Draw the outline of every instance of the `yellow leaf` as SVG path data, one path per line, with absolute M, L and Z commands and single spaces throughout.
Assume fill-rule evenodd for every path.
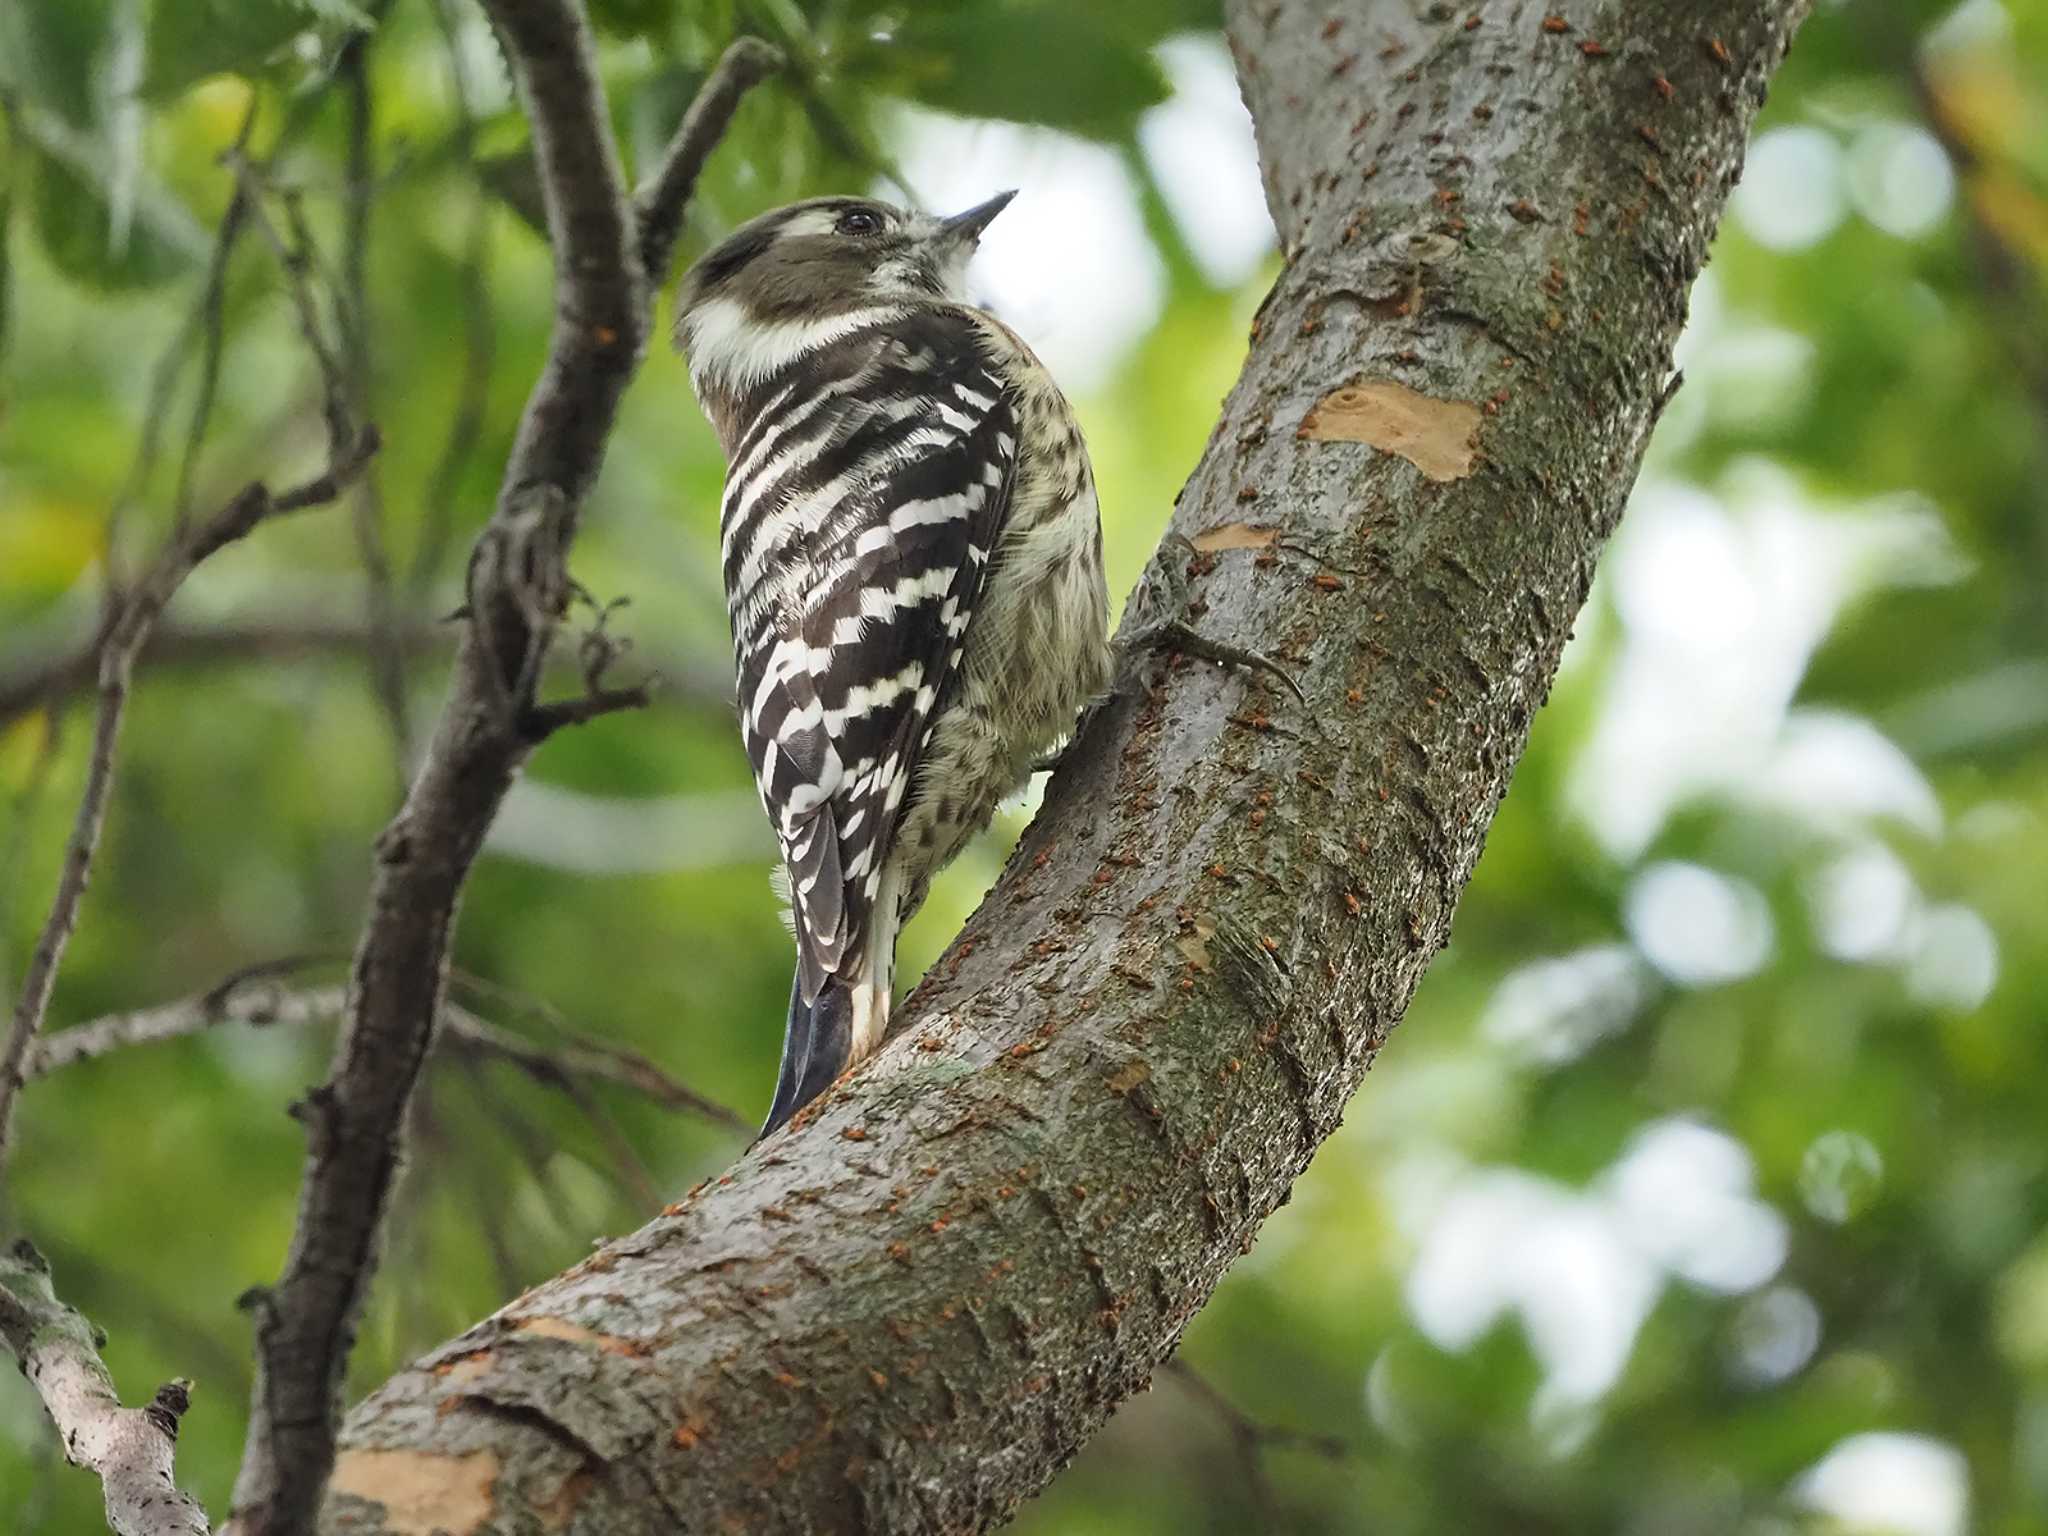
M 2014 72 L 2001 60 L 1979 54 L 1940 63 L 1930 73 L 1929 85 L 1934 105 L 1947 131 L 1984 158 L 2014 158 L 2026 148 L 2033 107 Z
M 1993 232 L 2001 245 L 2022 255 L 2037 268 L 2048 272 L 2048 202 L 2009 171 L 1987 171 L 1973 178 L 1970 193 L 1973 208 L 1980 221 Z
M 0 594 L 47 592 L 67 588 L 102 555 L 104 544 L 103 510 L 53 502 L 16 504 L 0 522 Z
M 37 709 L 0 726 L 0 787 L 10 798 L 26 789 L 49 742 L 51 722 L 47 711 Z

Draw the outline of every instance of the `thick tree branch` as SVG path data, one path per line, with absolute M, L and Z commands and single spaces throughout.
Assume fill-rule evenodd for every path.
M 101 1479 L 107 1523 L 114 1536 L 206 1536 L 211 1527 L 199 1505 L 176 1488 L 172 1469 L 179 1422 L 189 1406 L 189 1384 L 178 1380 L 162 1386 L 145 1409 L 125 1409 L 98 1352 L 105 1340 L 93 1326 L 55 1296 L 48 1263 L 30 1243 L 18 1240 L 0 1259 L 0 1337 L 40 1396 L 69 1461 Z
M 332 1467 L 343 1377 L 396 1176 L 408 1106 L 442 1014 L 448 950 L 461 891 L 498 806 L 535 743 L 533 691 L 571 591 L 566 558 L 622 392 L 642 354 L 651 324 L 652 294 L 640 259 L 640 234 L 614 149 L 587 22 L 574 0 L 485 0 L 531 123 L 555 260 L 555 322 L 544 372 L 529 397 L 493 514 L 470 559 L 466 630 L 445 704 L 405 802 L 379 841 L 366 923 L 354 958 L 347 1008 L 328 1079 L 303 1101 L 309 1146 L 294 1237 L 279 1281 L 257 1308 L 257 1383 L 229 1529 L 242 1536 L 287 1536 L 307 1529 Z
M 1288 264 L 1261 314 L 1244 372 L 1175 514 L 1171 559 L 1194 587 L 1186 617 L 1206 638 L 1268 652 L 1303 686 L 1306 710 L 1263 675 L 1167 663 L 1100 710 L 1052 782 L 1043 811 L 968 929 L 901 1010 L 898 1038 L 806 1115 L 665 1216 L 526 1295 L 383 1386 L 352 1415 L 320 1528 L 334 1534 L 426 1529 L 958 1531 L 1000 1523 L 1155 1369 L 1337 1120 L 1438 947 L 1637 470 L 1687 302 L 1768 79 L 1783 56 L 1805 0 L 1583 0 L 1566 20 L 1524 0 L 1321 9 L 1236 0 L 1230 31 Z

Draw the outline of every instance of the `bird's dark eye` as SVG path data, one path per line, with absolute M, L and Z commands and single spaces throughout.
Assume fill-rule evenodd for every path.
M 879 215 L 870 209 L 854 208 L 843 213 L 837 222 L 836 229 L 840 234 L 857 236 L 878 233 L 882 227 L 882 221 Z

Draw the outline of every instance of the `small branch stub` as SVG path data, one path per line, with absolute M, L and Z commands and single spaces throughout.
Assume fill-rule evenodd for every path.
M 71 1464 L 92 1472 L 102 1483 L 106 1520 L 114 1536 L 210 1536 L 210 1525 L 197 1503 L 176 1488 L 172 1468 L 179 1422 L 190 1405 L 190 1383 L 180 1378 L 160 1388 L 149 1406 L 125 1409 L 99 1355 L 104 1339 L 90 1323 L 56 1296 L 48 1262 L 26 1239 L 16 1241 L 0 1259 L 0 1338 L 38 1393 Z

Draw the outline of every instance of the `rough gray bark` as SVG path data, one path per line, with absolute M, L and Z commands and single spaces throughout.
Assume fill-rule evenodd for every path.
M 1200 631 L 1277 655 L 1307 690 L 1305 708 L 1256 675 L 1161 661 L 1094 719 L 998 886 L 901 1015 L 900 1037 L 798 1124 L 654 1222 L 523 1297 L 389 1382 L 351 1415 L 319 1528 L 339 1532 L 962 1530 L 998 1522 L 1041 1486 L 1155 1368 L 1330 1131 L 1437 949 L 1635 474 L 1669 374 L 1671 349 L 1767 79 L 1782 57 L 1806 0 L 1585 0 L 1560 16 L 1526 0 L 1318 7 L 1236 0 L 1230 29 L 1287 258 L 1210 446 L 1179 502 L 1168 554 Z M 1162 565 L 1136 611 L 1176 600 Z
M 189 1382 L 177 1381 L 161 1386 L 146 1408 L 123 1408 L 111 1376 L 99 1356 L 105 1337 L 55 1294 L 46 1259 L 24 1239 L 0 1255 L 0 1338 L 40 1396 L 69 1462 L 89 1470 L 101 1480 L 106 1521 L 113 1536 L 208 1536 L 210 1528 L 203 1510 L 174 1484 L 174 1459 L 179 1423 L 189 1404 Z

